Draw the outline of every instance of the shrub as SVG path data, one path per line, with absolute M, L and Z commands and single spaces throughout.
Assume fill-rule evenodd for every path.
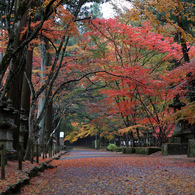
M 114 144 L 109 144 L 106 149 L 108 150 L 106 151 L 115 151 L 119 148 Z
M 122 152 L 122 148 L 121 147 L 117 147 L 115 150 L 115 152 Z
M 135 153 L 135 148 L 131 147 L 125 147 L 127 148 L 123 148 L 122 151 L 124 154 L 128 154 Z

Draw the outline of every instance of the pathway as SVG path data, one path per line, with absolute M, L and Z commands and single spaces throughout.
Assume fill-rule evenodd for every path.
M 62 156 L 60 160 L 52 162 L 59 165 L 55 170 L 47 170 L 38 177 L 32 179 L 31 184 L 23 189 L 22 194 L 39 194 L 44 195 L 54 194 L 77 195 L 96 195 L 108 194 L 116 195 L 139 194 L 147 195 L 150 194 L 187 194 L 191 195 L 195 194 L 195 163 L 183 160 L 177 160 L 144 156 L 130 155 L 125 155 L 118 153 L 114 153 L 103 151 L 99 151 L 91 149 L 78 148 L 73 150 L 67 154 Z
M 61 157 L 61 160 L 76 159 L 88 158 L 107 157 L 121 157 L 128 156 L 130 155 L 126 155 L 119 153 L 110 152 L 102 150 L 96 150 L 83 147 L 77 147 L 75 148 L 73 149 L 75 150 L 72 150 L 67 154 Z

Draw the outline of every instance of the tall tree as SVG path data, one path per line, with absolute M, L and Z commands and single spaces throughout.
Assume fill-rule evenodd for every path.
M 170 64 L 169 63 L 172 59 L 181 60 L 182 53 L 178 44 L 174 43 L 173 38 L 166 38 L 159 34 L 152 33 L 152 28 L 146 23 L 139 27 L 133 27 L 130 25 L 126 25 L 114 19 L 107 20 L 93 20 L 91 26 L 92 31 L 86 33 L 86 40 L 93 41 L 93 45 L 87 47 L 95 54 L 94 57 L 99 57 L 100 60 L 97 65 L 99 64 L 112 70 L 113 76 L 119 76 L 114 78 L 110 77 L 110 89 L 102 91 L 107 94 L 111 100 L 115 99 L 117 104 L 115 111 L 122 114 L 122 116 L 125 120 L 125 125 L 136 125 L 138 122 L 146 125 L 150 124 L 152 128 L 156 131 L 156 134 L 159 139 L 159 144 L 166 141 L 168 133 L 167 124 L 163 122 L 167 114 L 166 108 L 170 99 L 174 93 L 167 87 L 165 78 L 163 77 L 162 70 L 167 68 Z M 189 53 L 193 57 L 194 46 Z M 88 38 L 90 34 L 92 38 Z M 109 77 L 106 77 L 107 82 Z
M 36 139 L 36 136 L 38 136 L 38 131 L 37 126 L 43 117 L 46 110 L 49 111 L 50 109 L 49 115 L 49 120 L 51 123 L 52 114 L 51 109 L 53 97 L 52 92 L 55 82 L 63 65 L 67 63 L 63 60 L 66 54 L 67 47 L 70 37 L 78 34 L 76 26 L 76 22 L 86 18 L 77 19 L 79 12 L 80 8 L 87 2 L 81 0 L 76 2 L 73 7 L 68 3 L 64 6 L 59 6 L 57 10 L 55 15 L 55 12 L 48 21 L 46 21 L 41 30 L 41 36 L 44 36 L 50 42 L 51 46 L 54 50 L 53 53 L 53 57 L 51 65 L 48 69 L 48 73 L 44 79 L 43 83 L 36 92 L 31 81 L 29 81 L 31 88 L 31 92 L 32 100 L 29 117 L 29 143 L 27 149 L 26 158 L 28 156 L 31 145 Z M 42 110 L 40 110 L 38 118 L 36 118 L 35 109 L 36 111 L 36 104 L 39 97 L 45 91 L 44 97 L 45 98 Z M 57 27 L 58 23 L 55 19 L 55 17 L 60 17 L 60 25 L 63 24 L 63 27 Z M 48 126 L 47 127 L 52 129 L 52 125 Z M 50 141 L 51 136 L 49 135 L 48 138 Z M 49 33 L 51 30 L 53 34 Z M 54 24 L 54 27 L 50 26 Z M 45 109 L 48 107 L 49 109 Z M 53 135 L 52 131 L 51 135 Z M 68 9 L 64 8 L 67 7 Z M 49 132 L 52 130 L 50 129 Z

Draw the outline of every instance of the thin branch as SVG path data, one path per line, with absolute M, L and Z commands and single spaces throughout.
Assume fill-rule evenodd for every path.
M 44 86 L 43 85 L 37 94 L 36 93 L 36 98 L 38 98 L 38 97 L 43 90 L 49 85 L 49 90 L 48 88 L 47 92 L 44 105 L 42 111 L 41 110 L 40 115 L 37 119 L 37 123 L 39 123 L 42 117 L 42 113 L 44 113 L 44 108 L 45 110 L 47 103 L 48 105 L 49 97 L 50 96 L 53 86 L 53 85 L 55 81 L 62 66 L 63 61 L 66 50 L 69 40 L 70 36 L 66 37 L 66 34 L 68 30 L 68 28 L 71 22 L 71 20 L 70 20 L 66 27 L 66 30 L 61 42 L 59 48 L 56 52 L 56 54 L 54 62 L 52 66 L 52 68 L 47 80 Z M 60 60 L 59 64 L 55 73 L 54 74 L 54 69 L 56 66 L 59 58 L 60 58 Z M 74 17 L 76 18 L 78 14 L 76 10 Z M 61 57 L 62 58 L 58 57 L 60 56 L 60 52 L 62 49 Z M 78 6 L 80 11 L 80 8 L 78 5 L 77 10 L 78 8 Z M 62 50 L 63 45 L 64 47 Z
M 92 81 L 91 80 L 87 75 L 86 77 L 87 79 L 91 84 L 96 85 L 98 85 Z
M 46 146 L 47 148 L 54 134 L 58 129 L 63 118 L 63 116 L 64 115 L 66 110 L 68 109 L 66 108 L 70 108 L 68 107 L 72 104 L 72 100 L 71 102 L 72 99 L 73 98 L 70 98 L 71 100 L 68 101 L 68 105 L 67 103 L 66 106 L 63 110 L 61 115 L 62 115 L 60 118 L 59 122 L 58 120 L 58 123 L 55 128 L 51 133 L 49 136 L 49 138 L 47 142 Z M 83 93 L 88 90 L 86 88 L 85 90 L 81 92 L 82 94 Z M 76 98 L 81 94 L 79 93 L 80 94 L 77 94 Z
M 56 94 L 61 90 L 62 90 L 63 87 L 68 84 L 73 82 L 77 82 L 83 79 L 84 78 L 85 78 L 90 75 L 100 73 L 105 73 L 112 76 L 117 77 L 123 78 L 127 78 L 136 82 L 137 83 L 142 84 L 140 85 L 144 85 L 143 83 L 133 78 L 128 76 L 118 75 L 105 71 L 94 71 L 96 72 L 91 72 L 87 73 L 79 78 L 78 79 L 74 79 L 63 82 L 56 90 L 53 94 L 51 98 L 52 100 Z
M 53 42 L 50 40 L 52 39 L 50 39 L 44 35 L 42 34 L 39 35 L 43 37 L 46 39 L 51 43 L 57 53 L 57 49 Z
M 79 18 L 74 20 L 74 22 L 82 21 L 87 20 L 91 20 L 91 16 L 84 18 Z
M 44 23 L 49 17 L 53 12 L 53 9 L 50 9 L 52 5 L 55 1 L 56 0 L 51 0 L 49 4 L 47 6 L 43 15 L 42 19 L 36 28 L 30 35 L 29 33 L 29 37 L 22 42 L 15 50 L 13 50 L 8 47 L 7 48 L 7 53 L 3 58 L 3 59 L 0 64 L 0 71 L 1 73 L 0 78 L 0 82 L 1 84 L 4 75 L 8 66 L 9 66 L 10 62 L 14 55 L 16 55 L 18 51 L 19 51 L 33 39 L 37 36 L 38 33 L 41 29 Z M 7 19 L 9 22 L 9 18 L 11 14 L 8 14 Z M 60 5 L 61 1 L 57 4 L 57 6 L 56 7 Z M 12 6 L 13 4 L 14 0 L 13 2 L 12 0 Z M 8 32 L 9 30 L 9 25 L 8 27 Z M 9 41 L 8 46 L 10 43 Z M 10 10 L 11 12 L 11 9 Z
M 28 77 L 26 71 L 24 71 L 24 74 L 29 86 L 31 93 L 32 96 L 34 96 L 35 92 L 33 84 L 29 78 Z
M 0 1 L 0 5 L 5 6 L 6 8 L 7 5 L 1 2 Z

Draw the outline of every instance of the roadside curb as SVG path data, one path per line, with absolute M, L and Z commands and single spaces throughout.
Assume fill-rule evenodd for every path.
M 17 182 L 13 184 L 10 184 L 8 188 L 3 192 L 0 192 L 0 195 L 8 195 L 16 193 L 20 191 L 23 186 L 29 184 L 30 179 L 37 176 L 39 172 L 43 172 L 47 169 L 54 168 L 56 168 L 49 164 L 49 163 L 56 159 L 57 160 L 63 155 L 69 152 L 70 151 L 62 151 L 47 161 L 43 163 L 41 163 L 37 166 L 36 166 L 31 169 L 27 171 L 20 171 L 26 174 L 25 178 L 20 180 Z

